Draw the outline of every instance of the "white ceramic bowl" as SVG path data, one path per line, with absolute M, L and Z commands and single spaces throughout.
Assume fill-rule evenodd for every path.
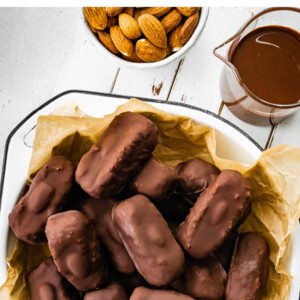
M 116 63 L 123 66 L 128 67 L 132 67 L 144 69 L 159 67 L 163 66 L 180 59 L 195 45 L 199 38 L 206 24 L 207 19 L 209 14 L 209 7 L 202 7 L 200 16 L 198 24 L 193 34 L 186 44 L 178 51 L 173 54 L 162 60 L 157 62 L 141 63 L 137 63 L 128 61 L 112 53 L 108 50 L 103 45 L 98 38 L 95 33 L 93 33 L 88 24 L 85 18 L 83 8 L 82 11 L 82 25 L 85 32 L 89 39 L 92 43 L 99 51 L 99 55 L 105 55 Z
M 67 91 L 49 100 L 31 113 L 22 121 L 16 126 L 14 130 L 10 133 L 6 142 L 0 186 L 0 199 L 1 203 L 0 220 L 0 285 L 2 285 L 7 278 L 6 258 L 10 253 L 14 246 L 14 236 L 9 228 L 8 220 L 8 216 L 17 201 L 27 179 L 27 172 L 31 157 L 32 151 L 31 147 L 35 133 L 35 126 L 39 116 L 49 114 L 62 105 L 75 101 L 81 110 L 94 117 L 102 117 L 115 111 L 118 106 L 125 103 L 131 97 L 125 96 L 84 91 Z M 175 115 L 178 114 L 189 117 L 201 123 L 216 129 L 216 137 L 217 153 L 220 157 L 228 159 L 235 160 L 248 165 L 253 163 L 260 156 L 262 149 L 253 139 L 240 129 L 229 121 L 211 112 L 182 103 L 172 102 L 139 98 L 148 102 L 157 108 Z M 289 300 L 298 300 L 300 283 L 300 225 L 293 232 L 289 243 L 289 247 L 291 255 L 286 264 L 293 277 L 291 293 Z

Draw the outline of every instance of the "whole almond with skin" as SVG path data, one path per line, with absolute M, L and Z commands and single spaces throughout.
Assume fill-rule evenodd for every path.
M 184 16 L 188 17 L 197 12 L 202 8 L 199 7 L 177 7 L 177 8 L 181 14 L 182 13 Z
M 95 33 L 99 32 L 98 31 L 98 30 L 94 28 L 92 26 L 91 27 L 89 23 L 89 25 L 90 29 Z
M 138 23 L 134 18 L 127 14 L 123 13 L 122 12 L 119 16 L 119 24 L 120 28 L 126 37 L 130 39 L 137 39 L 140 35 L 141 37 L 141 31 L 139 27 Z
M 167 14 L 172 8 L 173 7 L 146 7 L 148 8 L 144 8 L 141 10 L 141 14 L 150 14 L 156 17 L 157 18 L 159 18 Z
M 198 23 L 199 19 L 199 13 L 197 12 L 189 17 L 185 22 L 180 32 L 180 36 L 179 38 L 181 43 L 185 44 L 188 41 L 192 35 Z
M 166 33 L 163 26 L 159 20 L 157 18 L 150 14 L 142 14 L 138 19 L 138 23 L 141 30 L 148 40 L 156 46 L 161 48 L 165 48 L 167 45 L 167 38 Z
M 133 52 L 131 56 L 126 56 L 122 55 L 123 58 L 129 61 L 134 62 L 140 62 L 138 63 L 145 62 L 137 56 L 136 52 Z
M 174 9 L 168 13 L 161 21 L 162 24 L 164 28 L 166 33 L 168 33 L 173 30 L 173 29 L 179 25 L 182 19 L 182 14 L 176 9 Z
M 134 14 L 134 8 L 132 7 L 126 7 L 123 12 L 124 13 L 125 13 L 131 16 L 132 18 Z
M 151 43 L 149 40 L 145 39 L 141 39 L 137 41 L 135 49 L 137 56 L 141 59 L 146 62 L 152 62 L 159 61 L 166 57 L 166 53 L 165 50 L 158 47 Z
M 109 27 L 109 28 L 118 24 L 118 17 L 108 17 L 107 22 L 107 27 Z
M 114 45 L 123 55 L 127 56 L 131 56 L 134 51 L 134 46 L 131 40 L 126 37 L 123 33 L 118 25 L 116 25 L 110 28 L 110 35 Z
M 178 26 L 170 33 L 169 38 L 169 46 L 172 52 L 176 52 L 180 50 L 183 46 L 179 38 L 181 30 L 183 26 L 181 23 L 179 26 Z
M 170 48 L 168 44 L 166 48 L 164 48 L 164 49 L 166 53 L 166 57 L 171 55 L 172 53 L 171 49 Z
M 106 7 L 106 12 L 108 16 L 112 17 L 116 16 L 121 13 L 124 9 L 124 7 Z
M 115 54 L 119 54 L 119 52 L 117 48 L 115 46 L 111 38 L 110 34 L 104 31 L 99 31 L 98 34 L 98 36 L 103 45 L 111 52 Z
M 106 28 L 107 24 L 107 16 L 104 7 L 85 7 L 84 10 L 85 17 L 91 27 L 95 30 L 103 30 Z

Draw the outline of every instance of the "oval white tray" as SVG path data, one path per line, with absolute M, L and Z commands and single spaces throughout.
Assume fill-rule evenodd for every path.
M 74 91 L 65 92 L 53 98 L 46 102 L 30 114 L 10 133 L 6 142 L 0 189 L 1 210 L 0 215 L 0 285 L 2 285 L 7 278 L 6 258 L 12 249 L 13 245 L 13 236 L 9 229 L 8 220 L 8 216 L 18 199 L 27 177 L 27 172 L 30 161 L 32 150 L 31 146 L 34 136 L 36 123 L 38 116 L 50 114 L 54 110 L 62 105 L 75 101 L 81 110 L 94 117 L 102 117 L 112 112 L 120 105 L 132 97 L 84 91 Z M 247 164 L 253 163 L 260 155 L 263 149 L 248 135 L 234 124 L 211 112 L 195 107 L 181 103 L 147 99 L 143 99 L 139 99 L 146 101 L 158 108 L 172 114 L 178 114 L 186 116 L 216 129 L 217 145 L 217 154 L 221 157 L 238 161 Z M 291 293 L 289 300 L 298 300 L 300 284 L 300 226 L 298 226 L 294 232 L 290 243 L 291 257 L 289 263 L 289 269 L 294 278 Z

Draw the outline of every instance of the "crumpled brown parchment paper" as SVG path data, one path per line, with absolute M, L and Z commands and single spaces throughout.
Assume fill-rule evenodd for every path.
M 58 155 L 63 155 L 77 163 L 80 158 L 100 136 L 109 125 L 114 116 L 122 112 L 129 111 L 140 113 L 152 120 L 158 126 L 160 133 L 159 142 L 154 152 L 154 156 L 171 167 L 175 167 L 178 163 L 193 157 L 198 157 L 216 165 L 220 169 L 228 168 L 238 170 L 248 178 L 253 188 L 253 212 L 239 230 L 258 232 L 266 238 L 270 246 L 270 258 L 272 262 L 270 276 L 263 300 L 279 300 L 288 299 L 292 279 L 283 263 L 288 260 L 288 254 L 287 247 L 291 233 L 297 224 L 300 216 L 300 149 L 289 145 L 282 145 L 268 150 L 263 153 L 256 163 L 248 168 L 238 162 L 222 159 L 216 155 L 216 146 L 215 131 L 207 126 L 201 125 L 186 117 L 171 115 L 159 110 L 149 104 L 133 99 L 123 105 L 119 106 L 114 113 L 98 119 L 85 115 L 74 105 L 68 105 L 47 116 L 40 116 L 37 124 L 32 157 L 28 174 L 30 180 L 34 175 L 51 156 Z M 29 299 L 25 275 L 45 257 L 49 255 L 46 245 L 31 246 L 18 240 L 15 250 L 7 260 L 8 264 L 8 279 L 0 290 L 0 299 L 23 300 Z

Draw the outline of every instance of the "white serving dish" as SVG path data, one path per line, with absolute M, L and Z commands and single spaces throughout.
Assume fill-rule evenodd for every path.
M 31 147 L 35 132 L 35 127 L 38 116 L 49 114 L 62 105 L 75 101 L 81 110 L 94 117 L 101 117 L 113 112 L 120 105 L 126 102 L 131 97 L 125 96 L 115 95 L 83 91 L 68 91 L 51 99 L 38 108 L 25 118 L 10 134 L 6 143 L 0 190 L 1 209 L 0 218 L 0 286 L 4 283 L 7 275 L 6 262 L 6 258 L 12 249 L 14 240 L 8 225 L 8 216 L 15 204 L 26 181 L 28 168 L 30 161 L 32 151 Z M 183 115 L 214 128 L 217 130 L 217 152 L 220 157 L 231 159 L 247 164 L 251 164 L 260 156 L 262 149 L 255 141 L 244 132 L 228 121 L 213 113 L 188 105 L 182 103 L 145 99 L 140 99 L 149 102 L 154 106 L 169 113 Z M 294 277 L 291 294 L 289 300 L 298 300 L 300 285 L 300 226 L 298 226 L 293 233 L 289 247 L 291 251 L 291 257 L 287 264 L 290 271 Z
M 131 62 L 117 56 L 105 48 L 99 40 L 97 36 L 93 33 L 88 24 L 85 18 L 83 8 L 82 10 L 81 23 L 85 32 L 89 39 L 95 47 L 95 48 L 99 50 L 99 55 L 104 55 L 111 59 L 113 62 L 117 63 L 122 66 L 138 68 L 145 69 L 163 66 L 180 59 L 187 54 L 190 49 L 195 45 L 199 38 L 206 24 L 207 19 L 209 14 L 209 7 L 202 7 L 200 16 L 198 24 L 193 34 L 187 43 L 177 52 L 158 62 L 140 63 Z

